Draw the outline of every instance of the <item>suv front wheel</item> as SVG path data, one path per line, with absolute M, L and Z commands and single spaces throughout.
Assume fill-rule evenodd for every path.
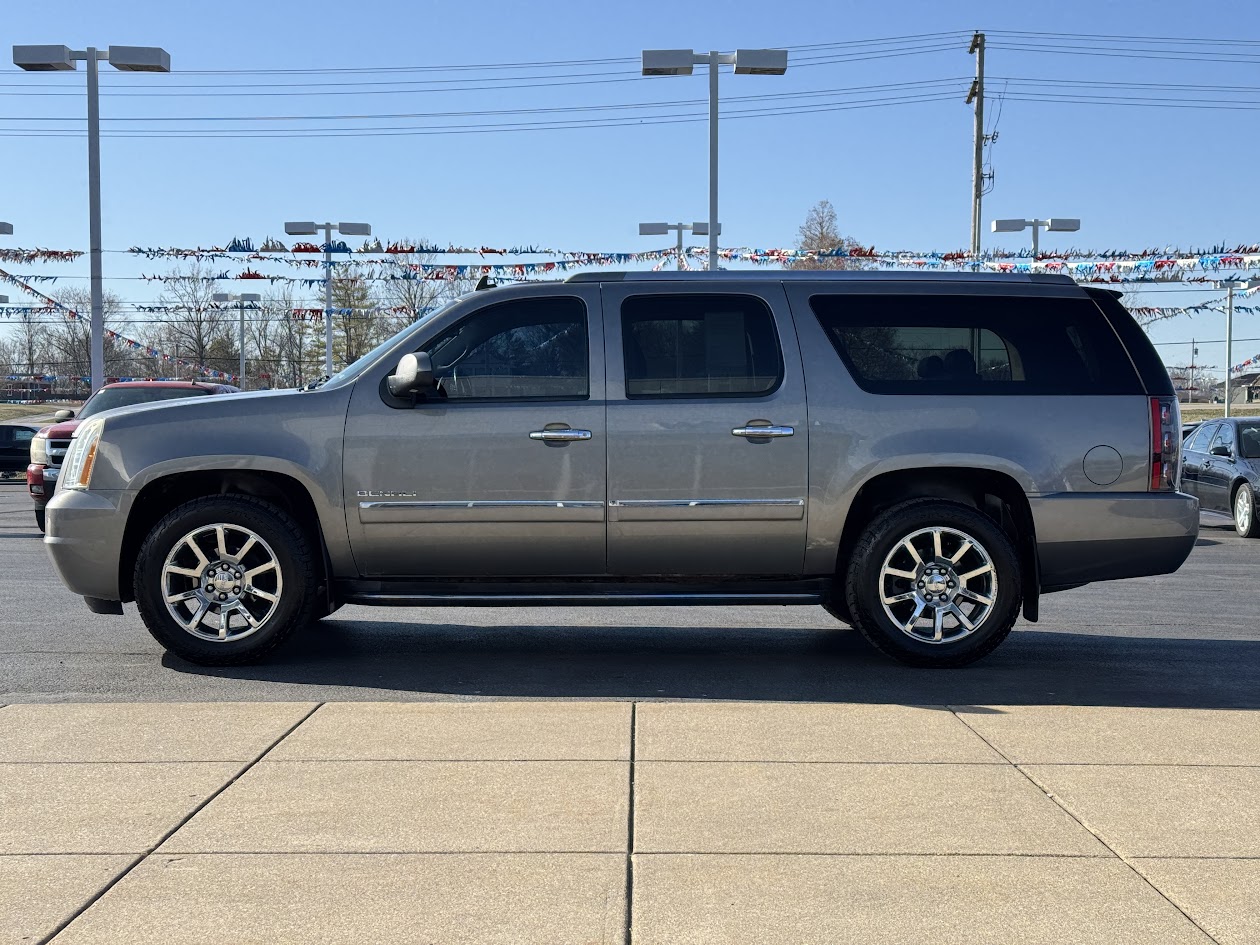
M 262 500 L 244 495 L 223 495 L 192 500 L 174 509 L 156 525 L 139 550 L 134 576 L 136 601 L 142 618 L 153 637 L 168 650 L 192 662 L 204 665 L 231 665 L 255 661 L 278 646 L 296 628 L 313 620 L 318 579 L 311 542 L 301 527 L 284 511 Z
M 987 655 L 1006 638 L 1017 617 L 1022 596 L 1018 557 L 1010 539 L 996 522 L 972 507 L 944 500 L 927 499 L 910 501 L 881 513 L 867 526 L 852 555 L 846 577 L 846 602 L 858 629 L 879 651 L 911 666 L 950 667 L 966 665 Z

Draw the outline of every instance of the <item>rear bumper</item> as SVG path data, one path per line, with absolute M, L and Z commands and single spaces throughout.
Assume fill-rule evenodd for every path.
M 1042 588 L 1175 572 L 1191 553 L 1199 532 L 1199 500 L 1183 493 L 1071 493 L 1029 498 L 1035 526 Z
M 121 600 L 118 570 L 125 520 L 117 505 L 123 493 L 96 493 L 78 490 L 60 490 L 48 505 L 44 544 L 56 571 L 67 588 L 75 594 L 107 601 Z

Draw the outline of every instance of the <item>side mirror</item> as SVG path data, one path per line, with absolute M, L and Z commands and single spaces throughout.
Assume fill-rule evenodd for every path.
M 54 415 L 54 419 L 61 421 L 73 419 L 75 415 L 74 411 L 67 409 L 58 409 Z
M 1217 456 L 1228 457 L 1232 455 L 1231 451 L 1228 446 L 1222 445 L 1215 445 L 1210 450 L 1210 455 Z
M 387 387 L 393 396 L 402 397 L 434 386 L 432 362 L 428 353 L 424 351 L 405 355 L 401 358 L 394 374 L 386 378 Z

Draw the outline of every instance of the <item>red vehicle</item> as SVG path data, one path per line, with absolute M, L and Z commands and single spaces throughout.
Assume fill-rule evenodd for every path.
M 127 381 L 104 385 L 87 400 L 76 416 L 72 410 L 60 410 L 54 415 L 57 422 L 40 430 L 31 442 L 30 463 L 27 467 L 27 488 L 35 504 L 36 523 L 42 532 L 45 526 L 45 507 L 54 493 L 59 470 L 74 431 L 81 421 L 105 410 L 121 407 L 187 397 L 225 394 L 239 392 L 239 388 L 229 385 L 187 381 Z

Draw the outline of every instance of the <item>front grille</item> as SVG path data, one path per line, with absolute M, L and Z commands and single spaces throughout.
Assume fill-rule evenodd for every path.
M 72 441 L 68 438 L 66 439 L 49 439 L 47 445 L 47 451 L 49 459 L 49 466 L 54 467 L 59 467 L 62 463 Z

